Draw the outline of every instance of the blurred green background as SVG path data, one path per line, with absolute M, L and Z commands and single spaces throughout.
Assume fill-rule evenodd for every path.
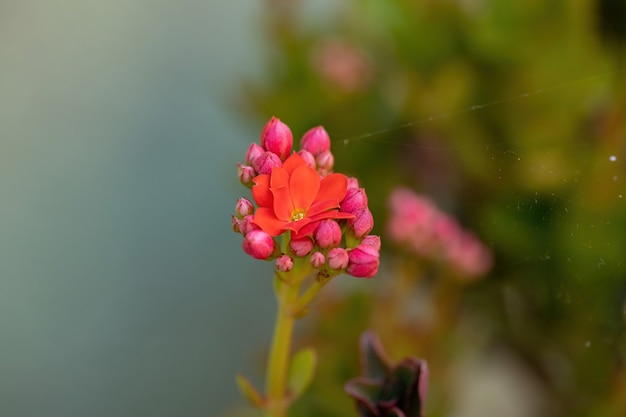
M 383 243 L 387 195 L 394 186 L 407 185 L 429 196 L 483 239 L 495 252 L 495 268 L 483 281 L 454 288 L 457 305 L 439 336 L 395 346 L 387 335 L 390 352 L 425 356 L 431 363 L 430 415 L 468 416 L 495 400 L 496 389 L 462 398 L 455 384 L 480 385 L 471 376 L 520 378 L 518 400 L 527 404 L 512 415 L 623 416 L 626 409 L 624 299 L 626 294 L 625 253 L 626 102 L 624 1 L 609 0 L 499 2 L 490 0 L 298 2 L 290 1 L 113 1 L 107 2 L 27 1 L 0 3 L 0 414 L 4 416 L 215 415 L 240 401 L 231 376 L 241 369 L 260 382 L 263 353 L 269 341 L 274 307 L 270 285 L 271 265 L 249 259 L 240 249 L 241 238 L 232 233 L 229 216 L 238 197 L 248 192 L 236 182 L 235 165 L 272 114 L 289 124 L 297 137 L 312 126 L 323 124 L 332 136 L 337 170 L 356 176 L 367 190 Z M 355 340 L 367 326 L 385 328 L 384 313 L 377 310 L 377 291 L 394 279 L 397 251 L 386 244 L 379 280 L 350 282 L 328 298 L 301 334 L 325 356 L 311 396 L 300 401 L 299 415 L 346 415 L 352 405 L 341 391 L 345 379 L 356 375 Z M 504 360 L 463 362 L 469 351 Z M 428 300 L 416 298 L 414 305 L 428 305 Z

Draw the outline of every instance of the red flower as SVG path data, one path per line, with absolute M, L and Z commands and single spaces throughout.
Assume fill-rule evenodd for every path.
M 314 169 L 310 168 L 298 154 L 292 154 L 284 163 L 282 167 L 273 168 L 270 174 L 261 174 L 254 178 L 252 192 L 255 201 L 259 207 L 256 211 L 254 217 L 254 223 L 263 230 L 272 236 L 277 236 L 287 231 L 291 231 L 294 239 L 312 235 L 320 221 L 324 219 L 346 219 L 355 217 L 351 214 L 339 211 L 340 202 L 344 199 L 347 189 L 347 176 L 340 174 L 334 173 L 322 178 Z

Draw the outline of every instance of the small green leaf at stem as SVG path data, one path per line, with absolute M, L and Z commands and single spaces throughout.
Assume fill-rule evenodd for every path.
M 236 374 L 236 381 L 240 391 L 247 401 L 253 406 L 259 408 L 265 408 L 266 404 L 266 400 L 257 390 L 247 378 L 240 374 Z
M 289 392 L 290 400 L 294 400 L 301 396 L 306 390 L 312 381 L 314 375 L 317 359 L 316 352 L 310 348 L 309 348 L 298 351 L 293 357 L 289 371 L 288 382 L 287 384 Z

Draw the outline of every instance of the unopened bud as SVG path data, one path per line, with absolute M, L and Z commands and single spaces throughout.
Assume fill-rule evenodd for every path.
M 246 186 L 251 187 L 253 184 L 252 180 L 257 174 L 255 170 L 252 166 L 238 164 L 238 176 L 241 183 Z
M 342 201 L 340 205 L 341 211 L 353 214 L 356 214 L 362 210 L 368 207 L 368 199 L 364 189 L 362 188 L 349 188 L 347 191 L 343 201 Z
M 304 238 L 292 240 L 288 243 L 290 248 L 293 252 L 295 256 L 299 257 L 303 257 L 309 254 L 313 247 L 313 243 L 311 239 L 307 237 Z
M 231 215 L 232 229 L 235 233 L 241 233 L 241 231 L 239 225 L 239 219 L 238 219 L 233 215 Z
M 348 182 L 347 187 L 348 191 L 350 189 L 357 188 L 358 190 L 359 186 L 358 179 L 354 177 L 348 177 Z
M 269 258 L 272 254 L 274 250 L 274 240 L 269 234 L 261 230 L 252 230 L 244 236 L 242 244 L 243 250 L 249 255 L 256 259 L 264 260 Z
M 247 165 L 253 165 L 253 161 L 257 159 L 265 150 L 259 145 L 256 143 L 251 143 L 247 151 L 245 160 Z
M 293 137 L 290 128 L 276 117 L 272 117 L 268 123 L 265 126 L 261 134 L 261 145 L 264 149 L 277 155 L 282 162 L 290 155 L 293 145 Z
M 381 240 L 379 236 L 375 235 L 368 235 L 361 241 L 361 245 L 366 245 L 374 247 L 376 250 L 380 251 L 381 245 Z
M 330 250 L 328 254 L 328 264 L 331 269 L 337 270 L 341 270 L 345 269 L 348 265 L 349 261 L 349 255 L 347 251 L 343 248 L 335 248 Z
M 353 276 L 361 278 L 372 278 L 378 271 L 380 261 L 379 260 L 379 251 L 371 246 L 362 244 L 349 251 L 349 263 L 346 272 Z
M 301 148 L 307 151 L 316 156 L 325 151 L 329 151 L 330 147 L 330 138 L 328 134 L 325 129 L 321 125 L 311 129 L 304 134 L 301 140 L 300 144 Z
M 253 161 L 253 168 L 260 174 L 271 174 L 272 169 L 276 167 L 282 167 L 282 163 L 280 159 L 276 154 L 269 151 L 265 151 Z
M 254 230 L 257 230 L 261 229 L 254 223 L 254 216 L 252 215 L 246 215 L 243 219 L 239 220 L 238 225 L 240 233 L 244 234 L 245 235 Z
M 368 207 L 355 214 L 356 214 L 356 218 L 348 219 L 348 225 L 352 231 L 355 237 L 360 238 L 364 237 L 372 231 L 374 224 L 373 216 Z
M 275 260 L 276 269 L 281 272 L 288 272 L 293 268 L 294 264 L 293 259 L 287 255 L 281 255 Z
M 316 241 L 320 248 L 329 248 L 338 246 L 341 242 L 342 235 L 340 226 L 337 222 L 331 219 L 325 219 L 320 222 L 316 230 L 314 235 Z
M 320 252 L 315 252 L 311 255 L 310 259 L 311 265 L 315 268 L 322 268 L 325 262 L 325 256 Z
M 316 156 L 316 161 L 318 169 L 326 172 L 331 172 L 334 165 L 334 157 L 331 151 L 328 150 L 321 153 Z
M 254 213 L 254 207 L 253 205 L 248 199 L 244 198 L 239 198 L 236 204 L 235 211 L 236 211 L 236 215 L 238 219 L 242 219 L 246 216 Z
M 306 165 L 313 169 L 316 169 L 316 161 L 314 156 L 309 151 L 303 150 L 301 150 L 297 152 L 300 157 L 305 161 Z

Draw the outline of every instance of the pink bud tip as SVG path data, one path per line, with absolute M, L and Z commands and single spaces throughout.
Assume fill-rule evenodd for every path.
M 347 273 L 356 277 L 365 278 L 371 278 L 378 272 L 379 264 L 379 251 L 372 246 L 362 244 L 349 251 L 349 263 L 347 269 Z
M 307 165 L 308 166 L 313 169 L 316 169 L 316 161 L 314 156 L 308 151 L 304 150 L 300 150 L 299 152 L 298 150 L 298 155 L 304 160 Z
M 272 117 L 268 123 L 267 123 L 262 131 L 260 141 L 261 141 L 261 145 L 264 149 L 277 155 L 282 162 L 290 155 L 293 145 L 293 137 L 290 128 L 276 117 Z
M 257 159 L 265 150 L 262 147 L 255 143 L 251 143 L 247 151 L 245 160 L 247 165 L 253 165 L 253 161 Z
M 260 174 L 271 174 L 272 169 L 276 167 L 282 167 L 282 163 L 279 157 L 275 154 L 269 151 L 264 152 L 253 161 L 253 168 Z
M 246 215 L 243 219 L 239 220 L 238 225 L 240 233 L 244 235 L 248 234 L 249 233 L 254 230 L 258 230 L 260 229 L 254 222 L 254 216 L 252 215 Z
M 242 245 L 243 249 L 246 253 L 254 258 L 263 260 L 267 259 L 272 255 L 274 248 L 274 240 L 269 234 L 261 230 L 252 230 L 244 236 Z
M 316 156 L 316 161 L 318 169 L 326 172 L 330 172 L 334 165 L 334 157 L 331 151 L 328 150 L 321 153 Z
M 343 201 L 341 203 L 340 207 L 341 211 L 353 214 L 355 214 L 368 207 L 368 199 L 364 189 L 362 188 L 349 188 L 347 191 Z
M 338 246 L 341 242 L 342 234 L 341 229 L 338 223 L 331 219 L 325 219 L 320 222 L 316 230 L 314 235 L 316 241 L 320 248 L 329 248 Z
M 314 268 L 322 268 L 325 262 L 325 256 L 320 252 L 314 252 L 311 256 L 310 260 L 311 264 Z
M 289 244 L 290 248 L 293 252 L 296 257 L 303 257 L 309 254 L 314 246 L 312 240 L 307 237 L 304 238 L 291 240 Z
M 288 272 L 293 268 L 294 264 L 293 259 L 287 255 L 281 255 L 275 260 L 276 269 L 281 272 Z
M 368 207 L 356 213 L 356 218 L 348 219 L 348 224 L 352 231 L 355 237 L 360 238 L 364 237 L 372 231 L 374 224 L 373 216 Z
M 354 177 L 349 177 L 348 180 L 348 189 L 358 189 L 359 187 L 358 179 Z
M 246 216 L 254 213 L 254 207 L 253 205 L 248 199 L 244 198 L 239 198 L 236 204 L 235 211 L 236 209 L 236 214 L 238 219 L 242 219 Z
M 251 187 L 253 184 L 252 180 L 257 174 L 255 170 L 252 166 L 238 164 L 238 176 L 241 183 L 246 186 Z
M 347 251 L 343 248 L 335 248 L 330 250 L 328 254 L 328 263 L 330 268 L 336 270 L 341 270 L 345 269 L 348 265 L 349 261 L 349 255 Z
M 375 235 L 368 235 L 361 241 L 361 245 L 366 245 L 374 247 L 376 250 L 380 251 L 381 245 L 381 240 L 379 236 Z
M 232 226 L 232 230 L 236 233 L 241 233 L 240 226 L 239 228 L 239 223 L 240 221 L 233 215 L 231 215 Z
M 328 134 L 322 126 L 318 126 L 311 129 L 304 134 L 301 140 L 301 148 L 307 151 L 316 156 L 323 152 L 330 150 L 330 138 Z

